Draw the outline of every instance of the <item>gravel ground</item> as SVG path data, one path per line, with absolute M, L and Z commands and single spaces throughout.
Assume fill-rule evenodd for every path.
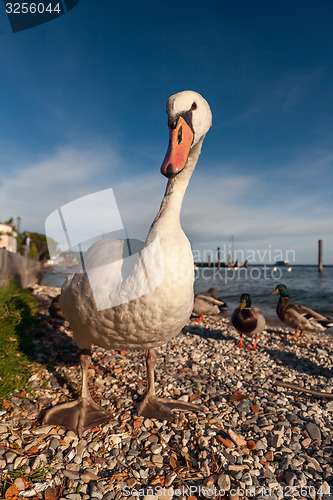
M 5 403 L 0 425 L 0 470 L 1 484 L 7 481 L 6 499 L 33 498 L 83 500 L 136 499 L 159 499 L 247 498 L 270 499 L 290 498 L 333 499 L 333 448 L 332 439 L 333 385 L 332 334 L 305 334 L 303 338 L 291 338 L 289 329 L 272 323 L 261 336 L 256 351 L 234 347 L 240 338 L 223 316 L 207 317 L 199 324 L 191 320 L 179 335 L 157 351 L 159 356 L 156 373 L 158 395 L 202 403 L 210 410 L 207 414 L 188 414 L 181 425 L 136 416 L 133 402 L 145 390 L 145 370 L 144 351 L 110 352 L 96 346 L 93 350 L 93 363 L 90 370 L 90 386 L 95 400 L 110 411 L 110 423 L 85 432 L 81 440 L 71 431 L 53 426 L 41 426 L 40 419 L 46 409 L 55 404 L 75 398 L 80 388 L 79 353 L 67 323 L 51 320 L 48 310 L 51 298 L 60 292 L 58 288 L 36 286 L 33 291 L 41 300 L 41 319 L 45 326 L 36 336 L 36 360 L 41 366 L 40 371 L 32 376 L 28 386 Z M 290 382 L 302 388 L 331 394 L 331 398 L 274 385 L 276 381 Z

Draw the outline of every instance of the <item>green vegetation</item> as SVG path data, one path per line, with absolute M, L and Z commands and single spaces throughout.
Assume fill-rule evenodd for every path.
M 38 303 L 35 297 L 27 290 L 21 290 L 14 284 L 10 284 L 7 288 L 0 290 L 0 402 L 14 392 L 22 390 L 34 370 L 35 365 L 32 360 L 34 353 L 34 330 L 37 326 L 36 314 L 38 311 Z
M 48 259 L 49 257 L 48 247 L 46 235 L 34 232 L 30 232 L 31 242 L 29 256 L 34 259 L 39 260 Z M 24 232 L 19 235 L 18 240 L 18 252 L 22 254 L 22 248 L 23 240 L 25 236 L 26 232 Z

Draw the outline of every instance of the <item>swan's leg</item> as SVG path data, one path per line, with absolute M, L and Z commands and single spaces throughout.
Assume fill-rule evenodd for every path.
M 194 321 L 197 322 L 197 323 L 202 321 L 204 315 L 202 314 L 201 313 L 200 317 L 195 319 Z
M 240 343 L 235 345 L 235 347 L 241 347 L 239 348 L 244 347 L 245 347 L 243 343 L 242 336 L 241 334 L 240 337 Z
M 46 412 L 43 420 L 43 424 L 48 424 L 59 425 L 76 432 L 80 438 L 84 431 L 97 425 L 106 423 L 112 417 L 109 413 L 96 403 L 91 398 L 88 386 L 88 371 L 91 361 L 91 351 L 87 349 L 81 351 L 80 357 L 80 361 L 82 373 L 82 384 L 81 395 L 78 400 L 69 402 L 55 406 Z
M 256 336 L 255 339 L 253 346 L 249 347 L 246 347 L 246 349 L 256 349 L 257 346 L 258 336 Z
M 157 358 L 155 349 L 149 349 L 146 354 L 147 376 L 147 382 L 148 384 L 146 392 L 142 401 L 136 404 L 138 415 L 162 420 L 177 421 L 177 416 L 172 412 L 177 410 L 184 411 L 201 412 L 205 413 L 207 410 L 205 407 L 186 402 L 161 398 L 156 396 L 155 391 L 154 373 L 156 364 L 156 360 Z

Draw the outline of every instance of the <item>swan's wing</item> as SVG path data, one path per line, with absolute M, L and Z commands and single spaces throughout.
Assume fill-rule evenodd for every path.
M 146 294 L 155 289 L 164 280 L 164 269 L 161 248 L 157 237 L 148 244 L 138 247 L 138 240 L 114 240 L 108 239 L 100 240 L 90 248 L 84 258 L 85 267 L 98 311 L 129 302 Z M 132 253 L 135 248 L 136 252 Z M 136 243 L 136 247 L 132 243 Z

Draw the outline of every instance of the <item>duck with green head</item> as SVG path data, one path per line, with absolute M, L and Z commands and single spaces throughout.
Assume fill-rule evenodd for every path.
M 324 331 L 333 325 L 333 321 L 329 318 L 322 315 L 306 307 L 295 304 L 290 304 L 289 295 L 287 288 L 284 284 L 279 284 L 273 292 L 270 293 L 275 294 L 281 294 L 278 302 L 276 311 L 278 316 L 281 320 L 283 322 L 297 331 L 291 336 L 296 337 L 299 331 L 302 338 L 303 331 Z
M 240 343 L 234 347 L 245 347 L 242 340 L 243 335 L 256 338 L 252 347 L 246 347 L 248 349 L 256 349 L 258 340 L 258 334 L 262 332 L 266 325 L 265 319 L 260 309 L 255 307 L 251 307 L 251 299 L 249 294 L 243 293 L 240 299 L 240 306 L 234 310 L 231 318 L 231 322 L 234 327 L 240 334 Z

